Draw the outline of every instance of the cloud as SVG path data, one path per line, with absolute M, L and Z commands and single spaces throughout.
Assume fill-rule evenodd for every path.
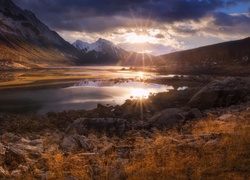
M 91 43 L 101 37 L 108 39 L 118 44 L 122 44 L 127 43 L 123 46 L 133 49 L 135 44 L 128 43 L 126 36 L 132 34 L 148 36 L 156 42 L 149 42 L 148 50 L 155 54 L 160 54 L 202 45 L 210 44 L 229 40 L 243 38 L 250 35 L 250 0 L 12 0 L 18 5 L 24 9 L 32 11 L 38 18 L 52 29 L 55 30 L 67 40 L 71 42 L 78 39 Z M 248 11 L 244 14 L 226 14 L 225 12 L 232 12 L 232 9 L 242 7 L 243 2 Z
M 143 53 L 149 53 L 156 56 L 159 55 L 169 53 L 180 50 L 180 49 L 170 46 L 172 45 L 168 45 L 149 43 L 122 43 L 117 45 L 124 49 L 128 51 L 131 51 Z
M 155 38 L 162 39 L 160 38 L 164 38 L 166 37 L 162 34 L 159 33 L 155 35 Z
M 41 0 L 13 0 L 23 8 L 28 9 L 35 13 L 40 19 L 51 27 L 57 30 L 90 31 L 100 32 L 104 29 L 111 29 L 120 26 L 128 26 L 134 22 L 133 18 L 139 21 L 147 21 L 148 19 L 161 23 L 171 23 L 176 21 L 193 20 L 199 21 L 198 20 L 216 9 L 224 6 L 224 0 L 174 0 L 118 0 L 101 0 L 103 1 L 95 0 Z M 123 17 L 124 19 L 120 23 L 116 17 Z M 130 19 L 129 24 L 127 19 Z M 142 25 L 143 22 L 138 24 Z
M 250 24 L 250 18 L 249 14 L 241 14 L 231 15 L 224 13 L 216 13 L 214 16 L 215 19 L 214 24 L 218 26 L 235 26 L 239 24 Z

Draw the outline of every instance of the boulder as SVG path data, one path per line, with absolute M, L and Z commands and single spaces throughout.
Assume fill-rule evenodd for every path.
M 77 142 L 76 141 L 73 136 L 65 136 L 62 141 L 60 145 L 60 148 L 67 151 L 73 150 L 77 148 L 78 146 Z
M 115 118 L 81 118 L 76 120 L 75 120 L 73 124 L 72 124 L 66 129 L 66 133 L 75 134 L 86 135 L 92 130 L 94 130 L 100 132 L 106 132 L 111 135 L 111 134 L 115 134 L 121 137 L 124 133 L 126 128 L 126 121 L 125 119 Z
M 213 81 L 196 93 L 191 99 L 188 103 L 189 106 L 193 108 L 197 108 L 201 110 L 220 107 L 228 107 L 228 106 L 247 101 L 249 100 L 250 92 L 250 78 L 240 78 L 230 77 L 223 80 L 217 80 Z
M 182 110 L 181 110 L 177 108 L 169 108 L 171 109 L 166 109 L 164 110 L 152 117 L 148 120 L 148 123 L 152 124 L 152 126 L 155 126 L 160 128 L 169 127 L 169 128 L 173 127 L 173 126 L 184 122 L 185 120 L 185 116 L 183 114 Z
M 80 149 L 84 148 L 83 149 L 87 150 L 91 149 L 89 147 L 88 141 L 89 141 L 85 136 L 79 135 L 68 135 L 64 137 L 60 145 L 60 148 L 64 150 L 68 151 Z
M 190 118 L 191 119 L 195 119 L 193 118 L 197 119 L 195 118 L 201 118 L 203 116 L 202 112 L 198 109 L 196 108 L 191 109 L 189 112 L 188 111 Z
M 27 162 L 25 154 L 22 150 L 12 147 L 8 147 L 10 148 L 6 148 L 5 161 L 6 165 L 11 168 L 16 169 L 20 164 L 25 163 Z
M 170 109 L 166 109 L 160 112 L 149 119 L 148 122 L 143 122 L 143 126 L 141 124 L 141 127 L 150 127 L 166 128 L 170 128 L 176 125 L 180 125 L 185 123 L 188 120 L 194 119 L 201 118 L 203 114 L 202 113 L 199 109 L 195 108 L 188 111 L 184 111 L 180 109 L 176 108 L 168 108 Z

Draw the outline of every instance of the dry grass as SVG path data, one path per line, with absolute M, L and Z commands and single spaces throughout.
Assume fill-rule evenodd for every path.
M 148 137 L 143 135 L 143 132 L 136 132 L 136 135 L 131 132 L 123 139 L 114 138 L 107 140 L 116 145 L 123 144 L 133 146 L 133 148 L 126 157 L 121 157 L 115 147 L 102 156 L 81 156 L 80 152 L 76 152 L 69 155 L 63 155 L 60 151 L 51 153 L 46 153 L 44 157 L 47 163 L 46 165 L 50 172 L 49 179 L 62 179 L 71 175 L 75 176 L 79 179 L 238 179 L 248 179 L 250 175 L 250 112 L 249 110 L 239 114 L 235 119 L 224 121 L 219 120 L 217 117 L 208 117 L 198 122 L 189 124 L 186 127 L 190 133 L 188 136 L 174 130 L 170 132 L 156 132 L 153 138 Z M 103 138 L 98 141 L 104 146 Z M 98 139 L 94 138 L 97 144 Z

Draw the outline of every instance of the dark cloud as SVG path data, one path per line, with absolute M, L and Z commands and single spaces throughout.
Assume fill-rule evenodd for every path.
M 196 34 L 199 30 L 195 29 L 194 30 L 192 26 L 176 26 L 178 27 L 173 27 L 174 31 L 180 35 L 192 35 Z
M 196 20 L 196 21 L 219 8 L 223 7 L 225 4 L 225 0 L 15 0 L 13 1 L 23 8 L 30 10 L 36 14 L 41 20 L 54 29 L 59 30 L 86 31 L 91 31 L 98 32 L 120 26 L 135 26 L 134 17 L 139 24 L 139 26 L 147 26 L 147 19 L 161 23 L 163 22 L 170 23 L 178 21 L 191 20 Z M 118 19 L 113 17 L 124 17 Z M 137 20 L 143 20 L 141 22 Z
M 214 16 L 215 19 L 214 24 L 218 26 L 234 26 L 242 24 L 250 24 L 250 17 L 244 14 L 236 15 L 229 15 L 225 13 L 216 13 Z
M 161 39 L 166 37 L 164 35 L 159 33 L 160 34 L 155 35 L 155 38 Z

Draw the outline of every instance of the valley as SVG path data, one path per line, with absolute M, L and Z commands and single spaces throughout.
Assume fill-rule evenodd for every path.
M 133 1 L 83 1 L 17 0 L 0 0 L 0 179 L 34 179 L 51 180 L 55 179 L 70 180 L 84 179 L 88 180 L 111 179 L 131 180 L 136 179 L 208 179 L 249 179 L 250 175 L 250 130 L 250 36 L 249 32 L 250 12 L 250 5 L 248 1 L 205 0 Z

